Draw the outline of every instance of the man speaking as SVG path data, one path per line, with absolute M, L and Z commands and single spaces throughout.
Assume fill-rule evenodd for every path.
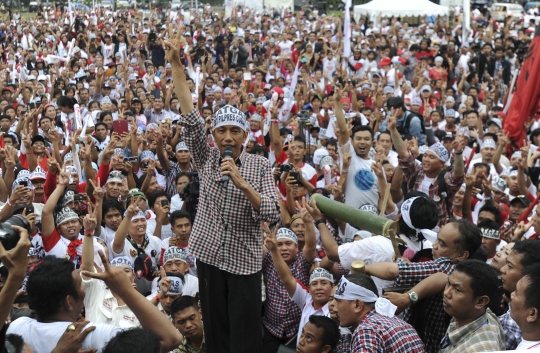
M 189 243 L 190 250 L 197 259 L 197 264 L 207 353 L 220 352 L 256 352 L 262 350 L 261 325 L 261 282 L 262 247 L 260 221 L 274 222 L 278 221 L 279 207 L 269 161 L 262 157 L 243 152 L 243 143 L 247 137 L 245 116 L 240 110 L 228 105 L 215 112 L 213 135 L 216 147 L 212 147 L 207 143 L 203 120 L 193 105 L 191 95 L 187 85 L 183 65 L 180 59 L 178 47 L 169 41 L 165 41 L 164 46 L 167 58 L 172 67 L 175 92 L 179 100 L 183 116 L 179 122 L 184 128 L 184 138 L 200 176 L 200 193 L 197 213 Z

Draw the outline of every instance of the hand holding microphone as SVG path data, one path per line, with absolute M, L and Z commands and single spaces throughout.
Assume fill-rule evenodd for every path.
M 224 160 L 229 158 L 232 159 L 233 157 L 233 151 L 231 146 L 225 146 L 222 163 L 221 166 L 221 170 L 222 176 L 220 182 L 222 186 L 226 189 L 228 187 L 228 183 L 230 178 L 229 176 L 232 169 L 231 163 L 232 162 Z

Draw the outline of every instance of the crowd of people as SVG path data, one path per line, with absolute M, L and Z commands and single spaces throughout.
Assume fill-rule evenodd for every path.
M 540 116 L 531 116 L 523 128 L 527 139 L 517 142 L 504 128 L 506 102 L 536 32 L 537 8 L 519 19 L 509 15 L 502 23 L 494 20 L 489 12 L 472 11 L 470 24 L 459 8 L 449 17 L 422 16 L 409 23 L 397 17 L 369 19 L 324 14 L 306 5 L 299 13 L 284 9 L 254 10 L 245 5 L 217 14 L 209 4 L 199 10 L 75 8 L 38 5 L 38 11 L 29 18 L 9 9 L 0 24 L 0 160 L 2 177 L 0 181 L 0 340 L 8 353 L 135 352 L 257 352 L 346 353 L 479 352 L 540 349 L 540 210 L 536 208 L 540 170 Z M 364 222 L 382 218 L 397 222 L 397 237 L 373 233 L 322 212 L 312 194 L 363 211 Z

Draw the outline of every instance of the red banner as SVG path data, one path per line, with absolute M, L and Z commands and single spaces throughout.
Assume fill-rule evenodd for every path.
M 536 32 L 537 32 L 530 45 L 519 75 L 506 117 L 503 122 L 503 130 L 508 133 L 515 146 L 521 147 L 524 139 L 526 139 L 526 133 L 524 127 L 525 123 L 534 117 L 536 113 L 540 108 L 540 33 L 540 25 Z

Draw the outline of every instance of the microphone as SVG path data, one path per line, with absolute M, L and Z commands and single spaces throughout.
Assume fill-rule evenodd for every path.
M 223 158 L 232 158 L 233 156 L 233 151 L 231 146 L 226 146 L 224 150 Z M 229 177 L 228 175 L 222 175 L 220 182 L 225 189 L 228 187 Z

